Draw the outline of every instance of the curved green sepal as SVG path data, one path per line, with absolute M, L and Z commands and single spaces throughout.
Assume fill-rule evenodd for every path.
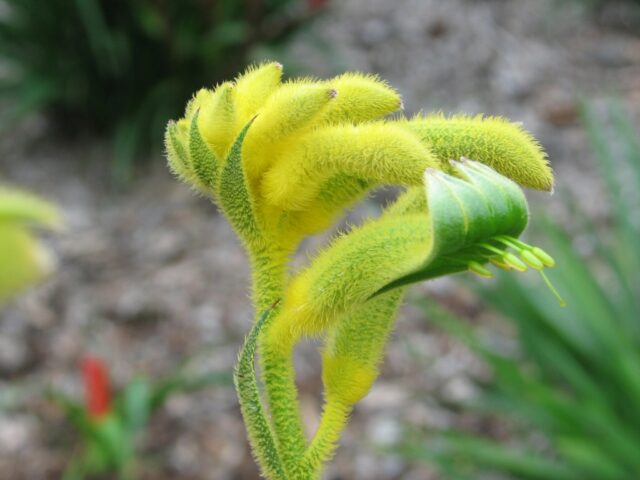
M 287 476 L 283 468 L 271 428 L 265 414 L 260 397 L 257 381 L 254 361 L 258 338 L 264 325 L 272 311 L 272 308 L 265 312 L 252 328 L 243 345 L 234 373 L 234 381 L 243 417 L 251 447 L 264 474 L 267 478 L 275 480 L 286 480 Z
M 215 154 L 207 145 L 201 135 L 198 123 L 199 110 L 197 111 L 191 121 L 189 132 L 189 150 L 193 172 L 199 181 L 206 189 L 209 194 L 213 193 L 218 178 L 220 162 Z
M 440 171 L 428 169 L 425 173 L 425 184 L 429 217 L 433 234 L 431 249 L 422 267 L 415 271 L 392 282 L 380 290 L 377 294 L 400 286 L 448 274 L 466 270 L 470 262 L 486 263 L 488 258 L 481 244 L 501 235 L 517 237 L 524 231 L 528 222 L 528 205 L 523 192 L 516 183 L 483 164 L 468 159 L 461 162 L 452 162 L 454 171 L 462 178 L 455 177 Z
M 256 244 L 262 239 L 261 230 L 258 225 L 253 201 L 250 191 L 242 160 L 242 146 L 249 128 L 253 122 L 252 119 L 240 133 L 232 146 L 220 176 L 219 185 L 219 203 L 240 237 L 249 244 Z

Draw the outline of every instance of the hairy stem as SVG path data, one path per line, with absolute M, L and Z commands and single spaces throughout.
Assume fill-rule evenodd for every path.
M 272 310 L 267 310 L 262 315 L 260 319 L 255 323 L 242 348 L 234 374 L 234 380 L 244 421 L 252 451 L 264 475 L 271 479 L 284 480 L 288 478 L 285 472 L 276 444 L 271 426 L 265 414 L 261 399 L 255 370 L 254 357 L 258 338 L 262 328 Z
M 349 405 L 344 402 L 337 400 L 330 400 L 325 403 L 320 423 L 315 435 L 312 441 L 299 464 L 296 476 L 292 476 L 292 478 L 308 480 L 319 478 L 323 465 L 333 457 L 339 440 L 346 425 L 353 409 L 353 405 Z
M 304 433 L 295 381 L 295 371 L 293 363 L 293 350 L 295 345 L 295 341 L 283 340 L 280 335 L 273 335 L 281 329 L 274 329 L 261 336 L 261 359 L 267 397 L 276 436 L 285 468 L 288 472 L 292 472 L 302 457 L 307 445 L 307 441 Z M 279 318 L 275 318 L 274 323 L 278 322 Z
M 340 438 L 355 404 L 365 396 L 378 375 L 377 366 L 381 360 L 398 307 L 406 290 L 402 288 L 383 294 L 348 312 L 327 335 L 323 352 L 323 380 L 325 392 L 325 401 L 319 427 L 314 436 L 300 463 L 300 470 L 308 473 L 309 478 L 319 476 L 325 462 L 329 461 L 333 456 Z
M 284 251 L 277 249 L 261 248 L 250 252 L 250 259 L 252 270 L 252 298 L 255 310 L 255 315 L 256 321 L 260 318 L 261 314 L 268 309 L 278 300 L 283 298 L 285 290 L 289 252 Z M 269 316 L 272 319 L 274 315 Z
M 264 408 L 254 364 L 254 358 L 259 339 L 277 308 L 279 301 L 283 294 L 286 278 L 287 255 L 281 251 L 253 250 L 250 256 L 253 272 L 253 297 L 256 318 L 252 329 L 241 351 L 236 368 L 234 378 L 242 414 L 252 451 L 264 475 L 273 480 L 288 480 L 273 430 Z
M 292 354 L 294 344 L 283 348 L 279 342 L 268 342 L 270 327 L 280 314 L 277 308 L 272 318 L 265 323 L 259 339 L 260 358 L 268 406 L 279 452 L 286 470 L 291 469 L 301 458 L 307 443 L 304 434 L 296 388 Z M 270 252 L 253 252 L 252 258 L 253 276 L 253 292 L 256 312 L 260 312 L 284 295 L 289 254 L 282 251 Z

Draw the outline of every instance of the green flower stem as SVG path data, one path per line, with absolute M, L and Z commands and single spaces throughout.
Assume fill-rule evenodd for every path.
M 319 426 L 311 443 L 305 453 L 299 465 L 295 476 L 296 480 L 312 480 L 320 477 L 321 471 L 325 463 L 333 457 L 339 441 L 353 409 L 353 405 L 335 399 L 330 400 L 325 403 Z
M 293 351 L 296 341 L 283 342 L 279 336 L 266 332 L 261 337 L 261 360 L 266 392 L 274 429 L 283 463 L 287 472 L 293 472 L 308 445 L 304 433 L 295 381 L 295 371 L 293 363 Z M 291 477 L 298 479 L 297 475 Z M 275 317 L 274 322 L 279 320 Z
M 282 250 L 253 248 L 249 250 L 253 274 L 253 302 L 255 306 L 256 320 L 241 352 L 235 374 L 235 381 L 242 413 L 251 447 L 264 475 L 275 480 L 284 480 L 288 479 L 272 426 L 265 412 L 259 389 L 257 376 L 254 366 L 255 351 L 265 330 L 273 317 L 277 315 L 279 302 L 285 290 L 288 253 Z
M 265 414 L 260 396 L 254 364 L 255 352 L 259 335 L 272 310 L 267 310 L 262 314 L 260 319 L 255 323 L 242 348 L 234 374 L 234 380 L 244 421 L 252 451 L 264 475 L 271 479 L 284 480 L 288 478 L 285 472 L 276 444 L 271 426 Z
M 261 317 L 262 313 L 271 307 L 277 300 L 281 300 L 284 296 L 287 278 L 288 261 L 290 256 L 290 252 L 282 249 L 272 249 L 264 246 L 264 248 L 251 248 L 249 253 L 252 273 L 252 299 L 255 309 L 256 322 Z M 270 315 L 269 319 L 273 319 L 276 315 Z
M 372 384 L 378 376 L 378 365 L 382 357 L 399 306 L 405 294 L 406 288 L 399 288 L 386 293 L 359 306 L 345 316 L 328 334 L 323 352 L 323 377 L 325 401 L 319 427 L 301 462 L 301 470 L 319 475 L 324 465 L 333 455 L 353 407 L 368 393 Z
M 279 454 L 282 460 L 284 469 L 289 472 L 302 456 L 306 447 L 306 443 L 297 395 L 292 355 L 295 343 L 283 348 L 281 343 L 268 341 L 270 327 L 279 315 L 280 309 L 276 308 L 269 320 L 265 324 L 259 336 L 260 358 L 264 380 L 266 395 Z M 251 256 L 253 275 L 253 298 L 257 313 L 264 310 L 276 300 L 283 298 L 285 290 L 289 252 L 281 250 L 273 251 L 253 251 Z

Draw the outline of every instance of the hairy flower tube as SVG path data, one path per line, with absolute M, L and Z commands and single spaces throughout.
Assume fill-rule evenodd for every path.
M 58 212 L 53 206 L 41 199 L 29 193 L 11 187 L 0 185 L 0 305 L 29 285 L 38 281 L 52 271 L 55 264 L 53 256 L 38 240 L 32 231 L 37 228 L 43 228 L 52 229 L 60 227 L 61 223 Z
M 325 81 L 306 78 L 281 82 L 282 68 L 275 62 L 250 68 L 234 81 L 199 91 L 187 106 L 184 117 L 167 127 L 166 142 L 169 164 L 174 173 L 197 190 L 212 198 L 229 220 L 246 248 L 251 264 L 256 321 L 240 354 L 234 378 L 251 446 L 263 474 L 270 479 L 319 479 L 324 464 L 331 458 L 354 405 L 369 391 L 378 374 L 378 369 L 393 322 L 408 284 L 466 270 L 489 278 L 488 264 L 518 271 L 553 267 L 553 259 L 545 252 L 518 239 L 529 221 L 528 207 L 520 186 L 550 191 L 554 180 L 545 155 L 536 140 L 519 125 L 501 118 L 433 115 L 407 118 L 387 118 L 403 106 L 397 91 L 376 77 L 352 72 Z M 291 271 L 290 259 L 306 236 L 328 229 L 340 215 L 372 189 L 382 185 L 399 185 L 406 190 L 377 217 L 336 236 L 318 255 L 299 271 Z M 324 405 L 319 427 L 311 439 L 304 435 L 299 409 L 292 356 L 296 343 L 309 335 L 324 340 L 322 355 Z M 256 352 L 261 362 L 261 380 L 253 366 Z

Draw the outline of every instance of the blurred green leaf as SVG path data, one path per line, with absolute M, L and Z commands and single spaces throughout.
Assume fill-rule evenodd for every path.
M 303 25 L 308 18 L 304 12 L 289 8 L 299 0 L 283 0 L 245 4 L 235 1 L 159 0 L 0 0 L 0 54 L 4 63 L 0 76 L 0 99 L 4 99 L 9 107 L 0 116 L 0 128 L 12 128 L 14 123 L 26 114 L 40 112 L 47 114 L 59 130 L 75 135 L 79 131 L 87 131 L 104 136 L 113 141 L 114 177 L 120 184 L 132 176 L 134 162 L 150 150 L 160 149 L 164 127 L 169 119 L 178 117 L 186 101 L 199 88 L 211 86 L 243 69 L 255 47 L 265 43 L 274 45 L 284 41 L 288 33 Z M 156 96 L 156 86 L 171 83 L 162 96 Z
M 137 378 L 128 384 L 119 396 L 122 420 L 129 433 L 133 434 L 140 430 L 146 423 L 151 413 L 152 392 L 153 388 L 145 378 Z
M 473 464 L 479 463 L 513 475 L 518 479 L 547 480 L 578 480 L 579 476 L 565 467 L 538 455 L 529 452 L 506 447 L 485 440 L 451 434 L 438 437 L 435 441 L 423 444 L 416 442 L 408 442 L 393 452 L 415 460 L 435 461 L 448 472 L 461 478 L 472 478 Z
M 164 404 L 170 395 L 177 393 L 186 393 L 196 391 L 208 387 L 218 386 L 231 387 L 233 383 L 231 374 L 224 372 L 212 372 L 197 376 L 189 376 L 183 373 L 179 373 L 166 379 L 154 388 L 151 399 L 151 406 L 152 410 L 158 408 Z

